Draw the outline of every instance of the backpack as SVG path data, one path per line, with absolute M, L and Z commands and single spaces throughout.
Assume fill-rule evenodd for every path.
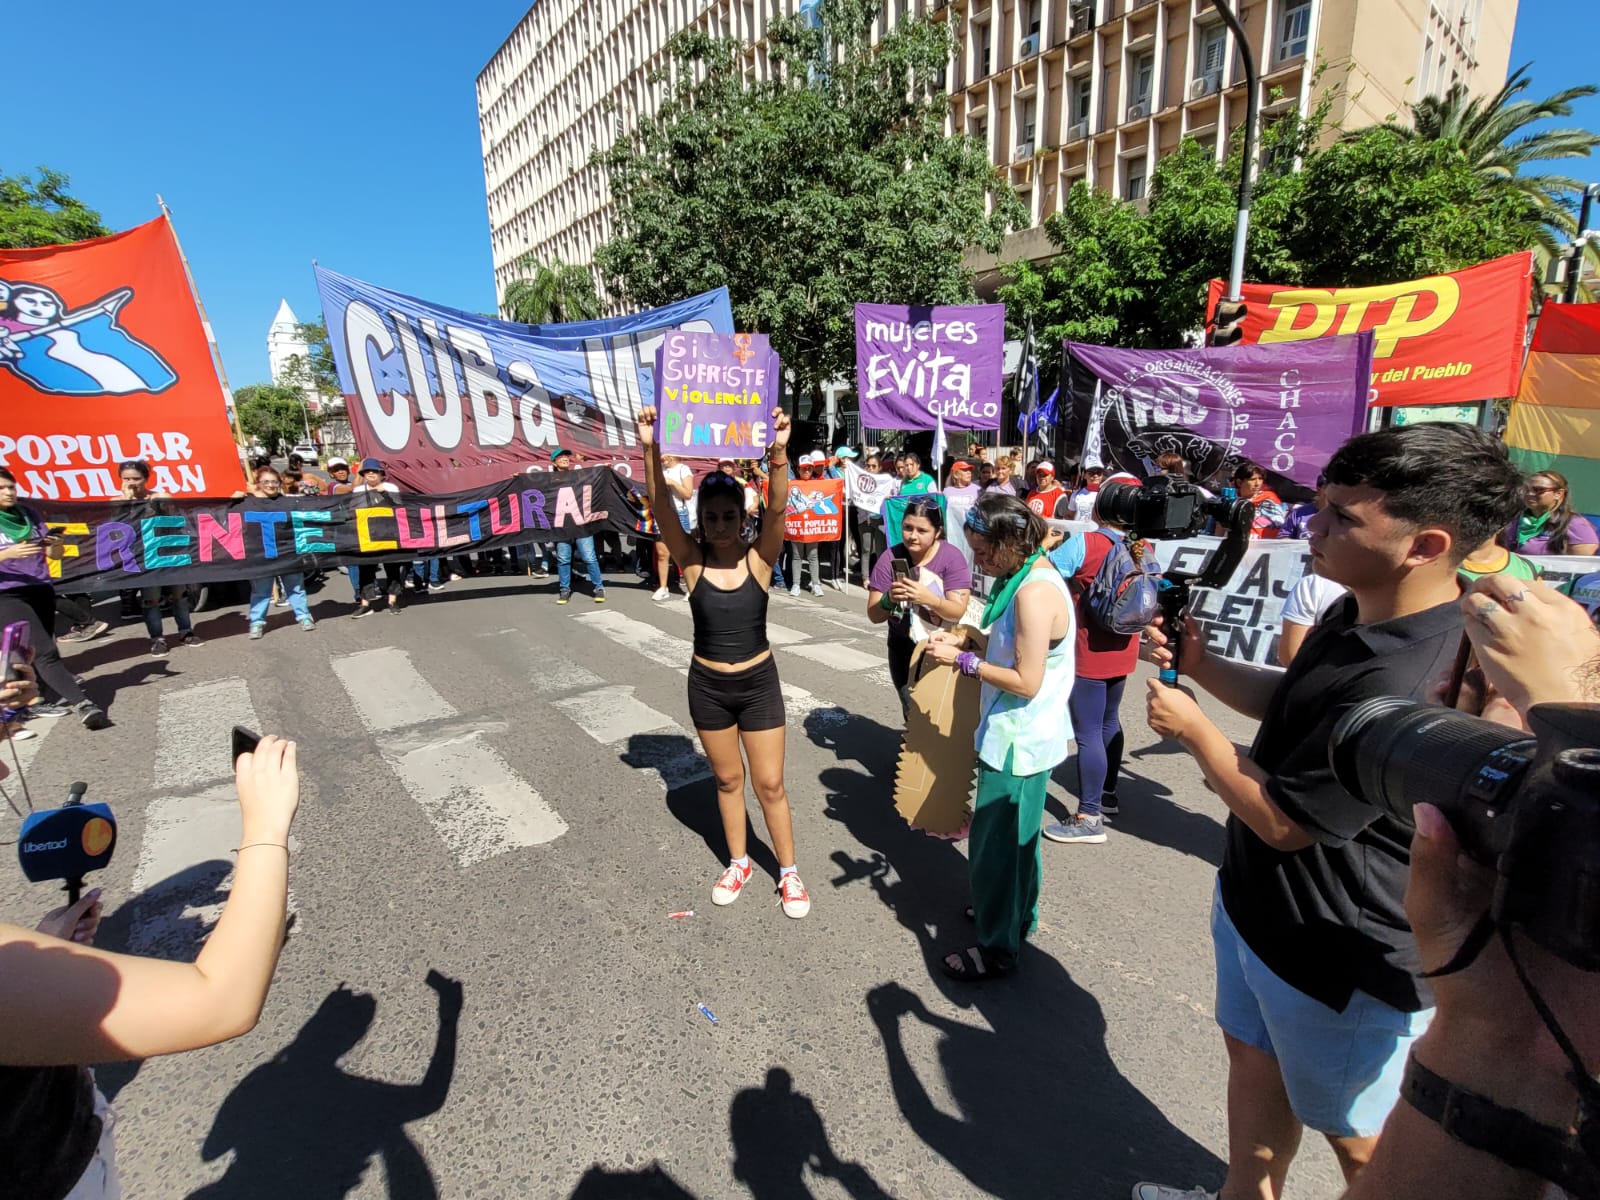
M 1136 635 L 1155 618 L 1159 612 L 1158 591 L 1159 571 L 1152 565 L 1144 565 L 1150 547 L 1139 542 L 1137 557 L 1121 534 L 1105 529 L 1095 531 L 1110 539 L 1112 544 L 1104 560 L 1084 594 L 1085 612 L 1102 629 L 1113 634 Z

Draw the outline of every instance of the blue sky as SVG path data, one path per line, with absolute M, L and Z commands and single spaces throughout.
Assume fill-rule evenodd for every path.
M 36 76 L 39 105 L 0 123 L 0 171 L 10 174 L 46 164 L 72 175 L 74 191 L 120 230 L 155 217 L 157 192 L 166 197 L 207 306 L 233 387 L 266 379 L 265 331 L 282 297 L 305 321 L 319 314 L 310 261 L 439 303 L 480 312 L 495 308 L 474 89 L 475 76 L 528 7 L 526 0 L 476 0 L 448 5 L 392 0 L 383 5 L 337 0 L 283 0 L 271 6 L 206 5 L 177 0 L 154 10 L 135 4 L 95 5 L 63 36 L 56 8 L 14 4 L 5 17 L 8 44 L 61 50 Z M 1511 63 L 1533 60 L 1536 95 L 1597 79 L 1593 20 L 1584 18 L 1585 0 L 1522 0 Z M 1600 131 L 1600 99 L 1583 101 L 1575 122 Z M 1600 158 L 1560 168 L 1590 181 L 1600 180 Z

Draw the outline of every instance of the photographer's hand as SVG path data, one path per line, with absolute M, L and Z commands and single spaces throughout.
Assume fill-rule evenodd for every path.
M 1491 691 L 1503 696 L 1524 719 L 1532 705 L 1550 702 L 1574 703 L 1600 700 L 1600 633 L 1581 606 L 1542 582 L 1517 580 L 1504 575 L 1488 575 L 1479 579 L 1461 601 L 1466 631 Z
M 52 910 L 43 917 L 36 927 L 37 932 L 82 945 L 91 945 L 100 923 L 102 914 L 101 889 L 95 888 L 84 895 L 77 903 Z

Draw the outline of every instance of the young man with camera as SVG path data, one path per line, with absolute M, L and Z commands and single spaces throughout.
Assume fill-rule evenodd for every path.
M 1403 906 L 1413 829 L 1345 792 L 1329 767 L 1328 737 L 1346 711 L 1377 695 L 1422 699 L 1455 658 L 1462 628 L 1456 572 L 1462 558 L 1508 520 L 1521 497 L 1519 478 L 1500 444 L 1466 425 L 1424 424 L 1357 436 L 1328 465 L 1327 505 L 1310 521 L 1310 547 L 1316 573 L 1348 587 L 1352 595 L 1314 630 L 1284 676 L 1205 655 L 1201 630 L 1189 621 L 1181 664 L 1195 684 L 1262 725 L 1247 756 L 1207 718 L 1189 692 L 1150 681 L 1149 725 L 1186 748 L 1230 813 L 1211 922 L 1217 963 L 1216 1013 L 1228 1053 L 1229 1167 L 1222 1200 L 1277 1198 L 1306 1125 L 1326 1136 L 1348 1181 L 1369 1161 L 1381 1126 L 1396 1100 L 1408 1048 L 1427 1026 L 1432 1002 Z M 1196 1200 L 1210 1193 L 1143 1183 L 1133 1189 L 1136 1200 Z M 1152 629 L 1150 658 L 1163 666 L 1171 659 L 1166 636 Z M 1438 463 L 1452 463 L 1450 487 L 1438 486 Z

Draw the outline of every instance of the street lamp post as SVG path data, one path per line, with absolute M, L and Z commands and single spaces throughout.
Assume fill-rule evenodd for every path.
M 1585 188 L 1582 199 L 1574 244 L 1572 260 L 1569 264 L 1563 299 L 1566 304 L 1576 302 L 1586 247 L 1585 235 L 1588 231 L 1591 212 L 1594 201 L 1600 197 L 1600 183 L 1592 183 Z
M 1238 190 L 1237 213 L 1228 289 L 1224 299 L 1237 304 L 1242 298 L 1242 287 L 1253 183 L 1252 178 L 1256 149 L 1259 106 L 1258 71 L 1254 53 L 1245 30 L 1226 0 L 1209 0 L 1233 36 L 1243 61 L 1247 88 L 1247 106 L 1241 174 Z

